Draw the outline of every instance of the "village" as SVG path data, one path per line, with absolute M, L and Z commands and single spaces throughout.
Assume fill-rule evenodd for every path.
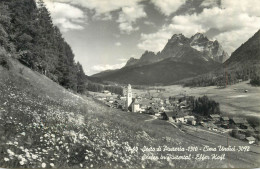
M 129 84 L 126 89 L 124 96 L 117 95 L 106 90 L 101 93 L 93 93 L 93 98 L 99 101 L 107 106 L 111 108 L 119 109 L 126 112 L 141 113 L 145 114 L 150 115 L 155 119 L 165 120 L 172 125 L 177 128 L 185 128 L 191 130 L 201 130 L 212 133 L 230 135 L 235 138 L 241 140 L 248 142 L 248 144 L 258 144 L 260 130 L 259 126 L 252 127 L 246 119 L 241 117 L 229 117 L 225 115 L 219 114 L 211 114 L 208 116 L 199 116 L 192 111 L 191 107 L 185 97 L 164 98 L 159 96 L 155 97 L 149 94 L 140 96 L 138 96 L 135 92 L 133 96 L 131 85 Z M 159 94 L 160 90 L 157 91 Z

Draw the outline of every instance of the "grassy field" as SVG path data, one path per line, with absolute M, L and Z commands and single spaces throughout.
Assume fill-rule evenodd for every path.
M 242 82 L 228 87 L 220 89 L 215 86 L 205 87 L 196 87 L 192 88 L 179 86 L 180 85 L 167 86 L 159 87 L 166 89 L 160 93 L 152 92 L 151 95 L 158 96 L 158 95 L 166 97 L 173 96 L 179 96 L 188 95 L 199 97 L 206 95 L 210 98 L 220 103 L 220 107 L 222 111 L 228 114 L 232 115 L 255 116 L 260 118 L 260 88 L 251 86 L 248 81 Z M 135 90 L 134 88 L 134 93 L 141 95 L 148 92 L 144 90 Z M 247 94 L 243 90 L 248 90 Z
M 165 146 L 172 147 L 184 147 L 195 146 L 202 147 L 206 145 L 210 146 L 227 145 L 227 136 L 220 136 L 214 133 L 207 133 L 200 131 L 186 130 L 185 132 L 164 121 L 155 119 L 151 116 L 143 114 L 129 113 L 110 108 L 87 97 L 74 94 L 64 89 L 41 74 L 36 73 L 14 61 L 12 61 L 13 66 L 12 70 L 6 70 L 0 66 L 0 158 L 0 167 L 25 168 L 58 168 L 74 167 L 77 168 L 98 168 L 102 167 L 107 168 L 140 168 L 179 167 L 183 168 L 192 167 L 200 168 L 211 167 L 219 168 L 228 167 L 256 167 L 260 165 L 259 158 L 259 147 L 251 145 L 249 152 L 234 152 L 226 153 L 226 157 L 223 161 L 217 160 L 181 160 L 168 159 L 158 160 L 145 160 L 141 158 L 145 155 L 153 156 L 168 155 L 190 155 L 195 156 L 199 153 L 210 156 L 213 152 L 204 152 L 200 150 L 196 152 L 170 152 L 166 151 L 162 152 L 144 151 L 140 150 L 145 147 L 151 147 Z M 247 143 L 230 138 L 229 145 L 235 146 L 244 145 L 248 146 Z M 216 152 L 216 154 L 221 154 L 224 152 Z

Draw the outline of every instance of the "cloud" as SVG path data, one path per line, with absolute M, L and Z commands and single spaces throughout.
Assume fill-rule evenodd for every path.
M 168 16 L 179 9 L 179 7 L 183 5 L 186 1 L 187 0 L 151 0 L 151 1 L 161 13 L 167 16 Z
M 100 20 L 105 21 L 112 20 L 113 17 L 112 17 L 111 13 L 98 14 L 96 13 L 93 17 L 94 20 Z
M 153 22 L 149 21 L 144 21 L 144 24 L 150 26 L 155 26 L 155 24 Z
M 128 60 L 125 58 L 120 58 L 116 60 L 123 62 L 126 62 Z
M 79 5 L 86 8 L 91 9 L 96 11 L 96 13 L 101 14 L 108 13 L 112 11 L 118 10 L 124 7 L 134 6 L 143 0 L 54 0 L 54 1 L 58 2 L 71 3 L 69 4 Z
M 119 42 L 116 42 L 115 45 L 116 46 L 120 46 L 123 45 Z
M 163 49 L 163 48 L 167 42 L 167 41 L 172 35 L 172 30 L 167 27 L 168 26 L 163 26 L 158 32 L 150 34 L 141 34 L 141 41 L 138 45 L 138 46 L 140 49 L 152 51 L 157 52 Z
M 142 5 L 138 4 L 144 0 L 53 0 L 55 4 L 56 3 L 59 3 L 66 4 L 70 6 L 80 6 L 94 11 L 95 13 L 93 17 L 94 20 L 110 20 L 113 18 L 111 14 L 112 11 L 116 11 L 119 10 L 119 16 L 117 21 L 119 24 L 119 28 L 122 34 L 123 33 L 130 34 L 131 32 L 139 30 L 139 27 L 135 26 L 134 25 L 137 19 L 144 17 L 146 17 L 146 14 L 144 10 Z M 64 13 L 71 11 L 69 10 L 63 10 Z M 50 3 L 50 0 L 44 0 L 46 1 Z M 72 24 L 71 20 L 69 24 Z M 78 28 L 80 27 L 75 27 Z
M 137 19 L 142 18 L 147 16 L 144 10 L 144 9 L 143 5 L 137 5 L 133 6 L 123 7 L 121 12 L 119 13 L 119 17 L 117 21 L 119 24 L 119 28 L 121 32 L 121 33 L 125 33 L 130 34 L 130 33 L 139 29 L 139 27 L 134 27 L 133 25 L 136 21 Z
M 123 68 L 121 67 L 125 66 L 126 63 L 124 61 L 124 63 L 109 65 L 111 64 L 97 65 L 93 66 L 91 69 L 94 71 L 99 72 L 107 70 L 111 70 Z
M 157 32 L 149 34 L 141 34 L 141 41 L 138 45 L 139 48 L 145 50 L 150 50 L 156 52 L 162 50 L 168 39 L 174 34 L 179 33 L 183 33 L 184 35 L 189 37 L 198 32 L 204 33 L 214 28 L 220 32 L 212 38 L 218 40 L 223 46 L 227 52 L 231 53 L 254 34 L 260 27 L 260 1 L 256 0 L 246 0 L 248 1 L 238 0 L 234 1 L 228 0 L 222 0 L 222 8 L 215 7 L 208 9 L 204 9 L 202 13 L 198 14 L 173 16 L 170 24 L 162 26 Z
M 219 6 L 219 5 L 221 1 L 222 0 L 204 0 L 201 4 L 200 6 L 205 7 L 214 7 Z
M 53 19 L 53 23 L 56 25 L 58 25 L 61 30 L 61 31 L 65 32 L 71 30 L 81 30 L 85 28 L 81 25 L 84 24 L 86 22 L 87 16 L 85 16 L 83 11 L 78 8 L 73 6 L 69 4 L 57 2 L 52 2 L 48 0 L 45 0 L 46 7 L 47 7 L 50 12 Z

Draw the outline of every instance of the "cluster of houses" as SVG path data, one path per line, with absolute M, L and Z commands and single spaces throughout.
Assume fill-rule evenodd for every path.
M 246 138 L 246 131 L 255 131 L 244 118 L 234 117 L 235 118 L 230 118 L 226 116 L 222 116 L 218 114 L 212 114 L 208 117 L 202 117 L 200 121 L 193 115 L 191 110 L 186 100 L 181 101 L 175 100 L 163 99 L 159 97 L 155 97 L 147 98 L 138 96 L 133 98 L 132 94 L 131 85 L 128 85 L 127 89 L 127 93 L 123 96 L 118 96 L 108 91 L 104 91 L 102 95 L 97 96 L 96 99 L 101 101 L 109 107 L 115 108 L 130 112 L 142 113 L 149 114 L 157 116 L 158 119 L 167 120 L 172 123 L 177 123 L 188 124 L 193 126 L 197 125 L 201 126 L 206 129 L 219 132 L 224 133 L 224 131 L 236 128 L 239 132 L 239 139 L 246 140 L 251 144 L 257 140 L 251 136 Z

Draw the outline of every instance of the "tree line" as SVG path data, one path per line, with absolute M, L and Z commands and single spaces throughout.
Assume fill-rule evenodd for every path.
M 251 82 L 254 83 L 257 85 L 258 76 L 259 78 L 258 72 L 259 74 L 259 69 L 257 66 L 247 65 L 240 66 L 242 65 L 240 65 L 231 70 L 224 70 L 224 68 L 222 72 L 218 71 L 219 72 L 212 72 L 207 74 L 201 75 L 185 82 L 184 83 L 183 85 L 186 87 L 197 87 L 216 86 L 222 88 L 226 87 L 228 85 L 232 85 L 242 81 L 246 81 L 250 79 L 254 81 Z
M 81 64 L 79 62 L 75 63 L 73 52 L 62 36 L 61 32 L 57 27 L 53 25 L 50 14 L 42 0 L 37 1 L 38 5 L 34 0 L 1 0 L 0 5 L 0 45 L 4 47 L 6 51 L 10 53 L 23 64 L 35 71 L 42 73 L 54 81 L 67 88 L 81 93 L 85 90 L 84 85 L 86 77 Z
M 220 111 L 219 103 L 213 100 L 208 98 L 208 96 L 205 96 L 204 94 L 204 96 L 196 98 L 193 96 L 186 96 L 179 98 L 178 97 L 178 102 L 180 103 L 184 101 L 186 101 L 189 106 L 194 113 L 201 116 L 207 117 L 212 114 L 218 114 L 222 113 Z M 175 101 L 177 99 L 174 97 L 169 97 L 170 102 L 171 101 Z
M 97 83 L 96 83 L 91 82 L 87 83 L 86 87 L 88 91 L 99 92 L 104 92 L 102 91 L 107 90 L 111 92 L 112 93 L 118 94 L 119 95 L 123 95 L 123 88 L 119 86 L 107 85 L 105 85 Z
M 70 89 L 79 93 L 84 93 L 88 88 L 92 91 L 100 91 L 110 89 L 108 90 L 114 93 L 122 93 L 120 87 L 114 86 L 106 86 L 99 84 L 92 85 L 86 82 L 90 81 L 83 71 L 82 65 L 79 62 L 75 63 L 74 54 L 69 44 L 64 39 L 58 27 L 53 25 L 51 16 L 44 3 L 43 0 L 38 0 L 37 3 L 33 0 L 0 0 L 0 47 L 4 48 L 4 50 L 25 65 L 33 70 L 41 73 L 58 83 L 67 89 Z M 1 55 L 0 60 L 1 65 L 7 66 L 6 59 Z

